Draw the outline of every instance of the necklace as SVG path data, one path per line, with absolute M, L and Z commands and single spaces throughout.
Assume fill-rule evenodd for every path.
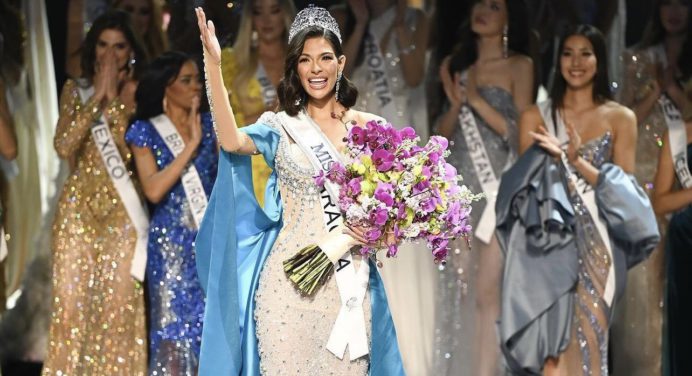
M 346 113 L 349 109 L 347 107 L 346 109 L 339 112 L 338 114 L 334 112 L 330 112 L 331 118 L 334 119 L 339 120 L 344 126 L 344 128 L 347 132 L 349 123 L 352 126 L 356 124 L 356 120 L 347 121 L 343 120 Z

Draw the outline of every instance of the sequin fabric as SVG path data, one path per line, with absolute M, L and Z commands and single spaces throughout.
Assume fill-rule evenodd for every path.
M 437 280 L 438 290 L 435 303 L 436 309 L 435 331 L 433 353 L 433 369 L 437 375 L 473 375 L 477 369 L 475 356 L 478 352 L 475 348 L 479 343 L 479 332 L 477 296 L 482 293 L 478 291 L 481 242 L 473 236 L 470 249 L 463 238 L 450 243 L 451 251 L 446 265 L 440 266 Z M 463 177 L 462 183 L 466 185 L 474 192 L 481 192 L 481 186 L 470 156 L 471 151 L 457 123 L 450 141 L 451 153 L 447 159 Z M 517 138 L 517 113 L 511 93 L 499 87 L 478 87 L 478 94 L 505 118 L 508 125 L 509 138 L 515 143 Z M 508 158 L 514 158 L 509 145 L 491 129 L 481 117 L 475 116 L 480 135 L 485 145 L 494 172 L 499 179 Z M 486 205 L 485 199 L 474 203 L 471 218 L 472 224 L 475 228 Z M 498 297 L 496 305 L 500 306 Z
M 98 111 L 97 104 L 92 101 L 81 103 L 75 81 L 68 80 L 62 91 L 59 122 L 57 126 L 54 143 L 59 156 L 72 162 L 72 172 L 65 182 L 59 202 L 53 227 L 53 302 L 47 356 L 43 370 L 43 375 L 144 375 L 146 371 L 146 341 L 143 287 L 130 276 L 130 267 L 136 240 L 136 232 L 104 166 L 100 155 L 90 133 L 90 127 Z M 111 132 L 124 162 L 129 165 L 132 157 L 124 140 L 129 112 L 116 98 L 105 110 Z
M 663 345 L 663 328 L 665 265 L 664 242 L 661 242 L 648 259 L 628 271 L 624 296 L 619 301 L 611 329 L 612 343 L 611 355 L 613 373 L 634 376 L 644 376 L 660 374 L 662 367 L 661 357 Z M 659 70 L 666 66 L 665 50 L 662 45 L 657 45 L 641 50 L 628 51 L 623 56 L 624 78 L 618 96 L 622 103 L 632 108 L 650 94 Z M 638 119 L 638 133 L 636 151 L 635 178 L 651 198 L 654 190 L 654 180 L 661 148 L 666 141 L 663 134 L 667 128 L 661 107 L 656 102 L 648 116 Z M 659 216 L 658 220 L 660 235 L 665 238 L 667 219 Z
M 592 218 L 577 192 L 570 186 L 569 194 L 576 216 L 576 233 L 575 238 L 578 250 L 579 269 L 577 286 L 573 296 L 575 300 L 570 342 L 566 350 L 561 356 L 560 367 L 564 374 L 590 376 L 597 375 L 608 376 L 608 334 L 611 312 L 603 297 L 609 270 L 612 260 Z M 597 168 L 612 159 L 613 139 L 611 132 L 607 132 L 602 136 L 584 143 L 580 151 L 581 156 Z
M 661 56 L 665 54 L 661 46 L 657 45 L 641 51 L 634 51 L 624 54 L 623 59 L 625 76 L 619 95 L 621 101 L 625 106 L 633 107 L 648 96 L 652 90 L 652 83 L 657 80 L 656 71 L 666 65 Z M 638 130 L 635 177 L 650 196 L 654 187 L 653 183 L 658 163 L 659 151 L 663 145 L 663 136 L 667 128 L 661 107 L 656 102 L 647 117 L 638 120 Z
M 179 180 L 159 203 L 150 206 L 150 227 L 148 243 L 147 274 L 149 313 L 149 345 L 150 349 L 149 374 L 153 376 L 170 375 L 196 375 L 200 350 L 204 307 L 204 295 L 197 275 L 195 259 L 194 242 L 197 232 L 184 188 Z M 210 195 L 216 176 L 218 159 L 215 135 L 209 112 L 202 115 L 202 140 L 192 161 L 199 175 L 206 194 Z M 175 160 L 173 155 L 150 121 L 139 120 L 132 124 L 126 134 L 127 144 L 150 149 L 155 159 L 158 169 L 163 170 Z
M 262 375 L 366 375 L 370 359 L 366 356 L 353 361 L 349 360 L 348 349 L 343 361 L 326 349 L 326 344 L 340 308 L 340 300 L 335 278 L 331 278 L 312 298 L 302 297 L 284 274 L 282 263 L 300 249 L 310 244 L 317 243 L 326 233 L 323 222 L 318 190 L 313 179 L 314 171 L 307 158 L 298 146 L 290 141 L 288 136 L 275 119 L 264 116 L 258 121 L 274 127 L 281 133 L 275 164 L 284 211 L 283 227 L 261 273 L 258 287 L 255 296 L 256 301 L 255 316 Z M 370 300 L 368 292 L 363 303 L 368 336 L 370 340 Z M 360 256 L 356 255 L 354 259 L 358 268 Z

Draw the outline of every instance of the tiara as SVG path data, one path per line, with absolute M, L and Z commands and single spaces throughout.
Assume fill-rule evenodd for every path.
M 289 44 L 293 38 L 297 33 L 306 28 L 312 26 L 318 26 L 330 31 L 336 35 L 340 43 L 342 42 L 338 24 L 328 11 L 325 9 L 320 7 L 316 7 L 312 4 L 300 11 L 297 15 L 289 30 L 288 40 Z

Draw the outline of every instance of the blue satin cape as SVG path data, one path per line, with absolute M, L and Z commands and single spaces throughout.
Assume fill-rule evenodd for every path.
M 275 172 L 270 175 L 265 194 L 265 210 L 258 205 L 253 192 L 251 164 L 248 156 L 232 154 L 222 150 L 219 157 L 218 176 L 196 239 L 196 258 L 199 277 L 206 294 L 206 303 L 199 368 L 199 375 L 233 375 L 260 376 L 259 360 L 254 315 L 255 302 L 254 297 L 262 268 L 282 227 L 282 206 Z M 370 268 L 370 294 L 372 318 L 372 334 L 369 375 L 376 376 L 404 375 L 394 326 L 387 302 L 383 283 L 375 267 Z M 256 124 L 240 129 L 252 138 L 258 150 L 272 169 L 280 137 L 278 130 L 263 124 Z

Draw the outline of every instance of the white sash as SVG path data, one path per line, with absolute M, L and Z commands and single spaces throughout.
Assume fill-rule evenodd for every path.
M 348 251 L 335 261 L 335 274 L 342 305 L 327 344 L 327 349 L 342 360 L 348 344 L 350 359 L 354 360 L 369 353 L 368 342 L 363 307 L 362 307 L 369 280 L 369 264 L 364 257 L 357 272 L 355 269 L 351 253 Z M 303 112 L 299 113 L 296 117 L 290 117 L 284 112 L 279 112 L 281 123 L 289 135 L 300 147 L 309 159 L 315 170 L 327 172 L 333 163 L 340 160 L 339 154 L 331 143 L 309 116 Z M 338 227 L 343 221 L 337 202 L 339 193 L 339 187 L 333 183 L 327 180 L 324 188 L 320 193 L 325 227 L 330 231 Z M 330 249 L 336 249 L 343 244 L 335 244 L 323 245 L 325 253 Z
M 565 163 L 565 168 L 572 173 L 568 177 L 575 186 L 575 190 L 586 207 L 587 211 L 591 217 L 604 244 L 609 255 L 610 263 L 604 291 L 604 301 L 611 307 L 615 292 L 615 276 L 614 259 L 610 240 L 606 224 L 600 217 L 595 198 L 595 192 L 592 186 L 577 174 L 573 166 Z M 562 144 L 564 149 L 569 140 L 564 122 L 561 116 L 556 116 L 558 124 L 556 129 L 552 118 L 551 101 L 547 100 L 538 104 L 538 107 L 542 116 L 546 127 L 550 132 L 554 134 L 557 128 L 557 135 L 555 135 Z
M 195 224 L 198 229 L 203 218 L 208 202 L 202 182 L 194 164 L 191 160 L 184 170 L 181 176 L 181 180 L 186 196 Z M 150 119 L 157 131 L 161 136 L 168 148 L 176 158 L 183 150 L 186 145 L 172 122 L 164 113 L 160 115 Z
M 663 95 L 657 100 L 662 109 L 669 134 L 669 142 L 673 161 L 676 174 L 681 184 L 685 188 L 692 188 L 692 176 L 690 173 L 687 162 L 687 137 L 686 126 L 678 109 L 667 96 Z
M 269 78 L 267 74 L 265 69 L 261 63 L 258 63 L 256 74 L 256 78 L 260 85 L 261 93 L 263 100 L 265 108 L 269 109 L 277 103 L 277 99 L 278 95 L 276 89 Z
M 478 128 L 474 115 L 468 105 L 463 105 L 459 115 L 459 123 L 469 151 L 470 157 L 473 163 L 475 172 L 482 189 L 486 196 L 487 203 L 475 231 L 475 236 L 485 244 L 489 244 L 491 240 L 495 230 L 496 219 L 495 214 L 495 203 L 500 181 L 495 174 L 486 149 Z
M 0 227 L 0 262 L 4 260 L 8 254 L 8 250 L 5 237 L 4 228 Z
M 108 125 L 107 120 L 103 114 L 91 127 L 92 138 L 102 158 L 105 167 L 136 231 L 137 239 L 131 265 L 131 275 L 139 281 L 143 281 L 145 276 L 147 253 L 147 245 L 149 225 L 147 212 L 132 182 L 128 171 L 122 159 Z M 91 86 L 87 88 L 78 88 L 83 104 L 93 95 L 94 90 Z
M 369 79 L 374 89 L 374 95 L 378 98 L 380 111 L 383 116 L 388 119 L 395 119 L 397 111 L 394 97 L 391 91 L 390 85 L 387 78 L 387 73 L 385 68 L 386 62 L 377 43 L 376 38 L 369 32 L 364 39 L 364 56 L 369 74 Z

